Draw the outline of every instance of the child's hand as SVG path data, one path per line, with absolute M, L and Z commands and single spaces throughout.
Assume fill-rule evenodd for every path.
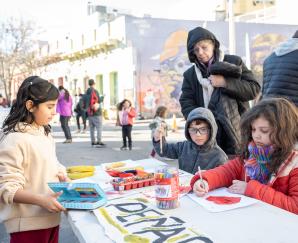
M 57 175 L 60 182 L 71 182 L 70 178 L 66 177 L 68 176 L 66 175 L 62 172 L 58 172 L 58 174 Z
M 155 129 L 154 134 L 154 141 L 158 142 L 162 136 L 165 136 L 165 129 L 163 127 L 159 127 Z
M 193 187 L 193 190 L 196 195 L 200 197 L 204 196 L 209 190 L 209 186 L 207 181 L 206 180 L 202 180 L 202 182 L 200 179 L 196 181 Z
M 233 180 L 232 183 L 233 183 L 228 189 L 229 192 L 234 193 L 240 194 L 244 195 L 247 185 L 247 183 L 243 181 L 235 180 Z
M 66 211 L 66 209 L 59 203 L 57 199 L 63 192 L 62 191 L 60 192 L 53 193 L 46 195 L 42 195 L 40 199 L 39 206 L 40 206 L 46 209 L 51 212 L 57 212 Z

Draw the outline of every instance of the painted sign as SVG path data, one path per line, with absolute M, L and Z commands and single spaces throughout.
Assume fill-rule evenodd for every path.
M 105 232 L 108 237 L 116 242 L 147 243 L 159 243 L 163 242 L 174 243 L 200 242 L 209 243 L 213 242 L 211 239 L 200 232 L 196 229 L 191 227 L 182 218 L 175 216 L 169 216 L 169 213 L 166 214 L 156 209 L 149 200 L 144 197 L 137 197 L 135 194 L 134 197 L 118 199 L 112 201 L 106 206 L 93 211 L 101 224 L 104 228 Z

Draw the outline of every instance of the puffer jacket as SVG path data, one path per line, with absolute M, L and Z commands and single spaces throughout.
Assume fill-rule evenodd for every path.
M 250 178 L 245 178 L 246 175 L 243 161 L 238 157 L 229 161 L 222 166 L 216 168 L 202 173 L 203 179 L 207 181 L 209 186 L 209 191 L 222 187 L 228 187 L 232 185 L 232 181 L 235 180 L 248 181 L 244 195 L 249 196 L 294 213 L 298 215 L 298 151 L 294 149 L 285 162 L 280 167 L 276 175 L 272 177 L 270 181 L 266 184 L 263 184 L 256 180 L 250 180 Z M 190 184 L 192 188 L 197 180 L 201 177 L 197 173 L 192 179 Z
M 153 145 L 155 150 L 159 155 L 174 159 L 178 159 L 179 168 L 190 173 L 194 174 L 198 171 L 198 166 L 204 170 L 214 168 L 222 164 L 228 160 L 227 156 L 221 148 L 217 145 L 216 140 L 217 126 L 213 115 L 208 109 L 200 107 L 193 110 L 189 115 L 187 121 L 185 125 L 185 136 L 187 140 L 182 142 L 174 143 L 167 143 L 165 139 L 163 139 L 163 149 L 162 154 L 160 148 L 160 141 L 155 142 L 153 138 Z M 205 121 L 209 124 L 210 128 L 209 140 L 205 144 L 200 146 L 193 142 L 190 135 L 188 131 L 189 126 L 193 120 L 201 120 Z
M 273 96 L 278 97 L 285 97 L 291 100 L 298 108 L 298 35 L 297 38 L 293 38 L 281 44 L 270 56 L 265 59 L 263 66 L 263 79 L 262 96 L 265 97 Z
M 226 87 L 222 88 L 214 88 L 208 107 L 212 112 L 218 125 L 217 142 L 220 147 L 228 154 L 233 155 L 238 153 L 240 140 L 240 117 L 248 108 L 248 101 L 255 99 L 261 88 L 251 71 L 247 69 L 240 57 L 233 55 L 224 55 L 223 62 L 219 62 L 220 54 L 220 44 L 214 35 L 210 32 L 198 26 L 197 28 L 189 32 L 187 43 L 188 54 L 190 62 L 195 63 L 202 73 L 203 78 L 210 76 L 213 64 L 217 66 L 216 71 L 212 74 L 220 74 L 224 76 L 226 83 Z M 182 86 L 182 93 L 179 101 L 181 106 L 183 115 L 186 118 L 191 111 L 198 107 L 204 107 L 203 90 L 201 85 L 198 80 L 194 65 L 184 72 L 184 78 Z M 213 63 L 210 69 L 198 61 L 193 51 L 195 43 L 207 39 L 212 40 L 215 46 Z

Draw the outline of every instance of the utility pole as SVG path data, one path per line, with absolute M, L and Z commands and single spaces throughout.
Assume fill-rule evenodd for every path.
M 235 25 L 234 21 L 233 4 L 233 0 L 227 0 L 228 2 L 228 9 L 229 27 L 229 54 L 235 54 Z

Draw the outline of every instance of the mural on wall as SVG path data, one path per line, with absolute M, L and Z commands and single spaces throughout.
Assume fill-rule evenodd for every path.
M 188 32 L 185 30 L 178 30 L 169 34 L 164 41 L 161 53 L 158 54 L 159 58 L 152 58 L 158 60 L 157 67 L 154 71 L 148 74 L 148 85 L 150 86 L 144 93 L 142 100 L 144 111 L 149 111 L 153 112 L 159 105 L 163 105 L 169 108 L 169 112 L 176 113 L 180 112 L 180 108 L 179 99 L 181 93 L 181 89 L 183 78 L 183 73 L 190 65 L 187 54 L 186 49 L 187 36 Z
M 148 118 L 153 117 L 157 106 L 164 105 L 169 108 L 169 113 L 174 113 L 181 116 L 181 110 L 179 100 L 183 78 L 183 72 L 190 67 L 186 47 L 188 31 L 198 26 L 202 26 L 214 33 L 220 43 L 221 48 L 225 53 L 229 53 L 228 23 L 223 21 L 189 21 L 185 20 L 177 21 L 147 18 L 142 19 L 127 17 L 127 37 L 136 52 L 135 56 L 136 72 L 136 90 L 138 110 L 142 116 Z M 236 55 L 240 56 L 245 63 L 250 65 L 252 70 L 260 82 L 262 81 L 262 67 L 264 59 L 271 54 L 273 50 L 278 44 L 291 37 L 297 29 L 297 26 L 289 25 L 284 25 L 268 24 L 244 23 L 236 23 Z
M 252 54 L 251 59 L 251 68 L 253 72 L 256 76 L 258 80 L 262 83 L 263 77 L 263 63 L 266 58 L 270 55 L 279 44 L 287 39 L 287 37 L 280 34 L 274 33 L 268 33 L 264 34 L 261 34 L 252 39 L 251 50 Z

